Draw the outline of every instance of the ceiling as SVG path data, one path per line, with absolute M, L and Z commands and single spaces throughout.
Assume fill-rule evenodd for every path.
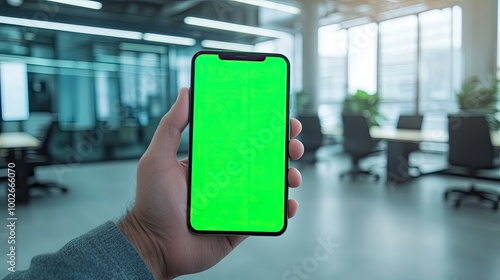
M 428 10 L 449 7 L 456 5 L 465 0 L 327 0 L 321 1 L 320 16 L 320 25 L 340 23 L 345 27 L 351 27 L 347 22 L 357 19 L 366 18 L 373 22 L 378 22 L 412 14 L 416 14 Z
M 259 37 L 232 32 L 229 40 L 227 32 L 211 29 L 186 25 L 183 21 L 186 16 L 193 16 L 253 26 L 259 26 L 289 32 L 298 32 L 300 28 L 300 16 L 272 10 L 263 11 L 254 6 L 226 0 L 185 0 L 181 1 L 165 0 L 101 0 L 103 8 L 98 11 L 69 6 L 40 0 L 0 0 L 0 15 L 28 18 L 52 21 L 131 30 L 138 31 L 190 37 L 198 39 L 208 39 L 246 43 L 254 43 L 270 39 L 265 37 Z M 343 27 L 349 27 L 349 24 L 357 24 L 353 19 L 364 19 L 370 21 L 378 21 L 400 16 L 406 13 L 417 13 L 427 9 L 449 7 L 460 0 L 321 0 L 296 0 L 286 1 L 282 0 L 281 3 L 297 6 L 301 5 L 300 1 L 318 1 L 320 5 L 320 25 L 345 22 Z

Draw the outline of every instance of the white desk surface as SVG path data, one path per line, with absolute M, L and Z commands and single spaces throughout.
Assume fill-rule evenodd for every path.
M 374 139 L 389 140 L 395 140 L 403 142 L 442 142 L 444 143 L 448 141 L 448 136 L 446 132 L 440 131 L 425 131 L 401 129 L 400 129 L 374 127 L 370 129 L 370 134 Z
M 412 130 L 400 129 L 388 128 L 372 127 L 370 130 L 370 134 L 374 139 L 387 140 L 392 140 L 404 142 L 437 142 L 446 143 L 448 140 L 448 136 L 446 131 L 421 130 Z M 500 131 L 495 131 L 497 132 L 492 132 L 491 137 L 493 146 L 500 147 Z M 342 129 L 338 128 L 333 129 L 329 129 L 322 131 L 327 135 L 338 136 L 342 136 Z
M 7 132 L 3 133 L 0 133 L 0 149 L 4 149 L 25 148 L 37 148 L 41 145 L 41 141 L 29 134 L 24 132 Z

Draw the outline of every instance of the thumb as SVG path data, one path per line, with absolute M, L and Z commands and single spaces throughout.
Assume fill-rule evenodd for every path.
M 181 138 L 181 135 L 188 123 L 189 117 L 189 89 L 185 88 L 181 88 L 176 101 L 167 114 L 163 116 L 154 135 L 149 148 L 148 149 L 155 153 L 161 154 L 176 159 L 176 155 Z

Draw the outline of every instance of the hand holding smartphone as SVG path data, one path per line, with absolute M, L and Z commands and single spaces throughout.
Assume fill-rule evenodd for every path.
M 289 79 L 290 65 L 285 56 L 275 54 L 202 51 L 196 54 L 192 61 L 191 99 L 190 110 L 190 131 L 188 203 L 188 226 L 192 232 L 201 234 L 248 235 L 279 235 L 285 231 L 287 223 L 287 210 L 288 190 L 286 176 L 288 168 L 289 112 Z

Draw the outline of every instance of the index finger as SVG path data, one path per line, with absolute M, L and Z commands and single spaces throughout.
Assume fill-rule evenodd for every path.
M 290 137 L 292 139 L 298 136 L 300 133 L 302 129 L 302 125 L 300 121 L 294 118 L 291 118 L 290 121 L 291 130 Z

